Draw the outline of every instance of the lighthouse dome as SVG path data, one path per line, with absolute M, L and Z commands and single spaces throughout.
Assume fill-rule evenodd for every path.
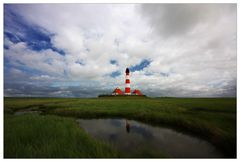
M 126 71 L 124 72 L 129 73 L 129 68 L 126 68 Z

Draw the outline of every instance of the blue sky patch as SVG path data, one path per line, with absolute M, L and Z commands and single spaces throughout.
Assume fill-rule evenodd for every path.
M 145 59 L 143 60 L 142 60 L 140 64 L 133 66 L 130 67 L 130 71 L 132 72 L 136 71 L 140 71 L 144 69 L 145 68 L 150 65 L 151 61 L 150 61 L 146 59 Z
M 109 75 L 114 78 L 121 75 L 121 72 L 119 71 L 114 71 L 116 72 L 113 72 Z
M 8 32 L 4 32 L 4 37 L 7 37 L 11 42 L 16 43 L 22 42 L 24 40 L 20 40 L 22 39 L 16 35 L 13 34 Z
M 116 60 L 110 60 L 110 63 L 114 65 L 114 64 L 117 65 L 118 64 Z
M 81 65 L 85 65 L 85 63 L 81 60 L 77 60 L 79 61 L 74 62 Z
M 38 26 L 30 24 L 24 20 L 21 16 L 15 13 L 14 13 L 13 9 L 12 9 L 6 5 L 5 7 L 6 7 L 4 14 L 4 37 L 9 39 L 11 42 L 15 43 L 24 42 L 27 44 L 29 48 L 33 50 L 38 51 L 49 49 L 51 49 L 61 55 L 65 55 L 64 51 L 53 46 L 51 42 L 51 38 L 53 34 L 48 32 L 42 28 Z
M 9 48 L 10 47 L 4 44 L 4 49 L 8 50 Z

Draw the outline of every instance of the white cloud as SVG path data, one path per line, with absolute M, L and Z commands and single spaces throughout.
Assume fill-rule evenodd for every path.
M 59 75 L 63 74 L 65 65 L 63 56 L 62 56 L 55 52 L 51 50 L 46 50 L 37 52 L 35 51 L 30 50 L 25 43 L 20 42 L 20 43 L 13 44 L 8 48 L 10 49 L 5 49 L 6 56 L 9 60 L 11 65 L 13 65 L 19 67 L 27 67 L 31 69 L 33 69 L 53 75 Z

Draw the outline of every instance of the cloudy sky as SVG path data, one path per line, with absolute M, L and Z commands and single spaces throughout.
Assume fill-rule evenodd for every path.
M 139 89 L 148 96 L 195 97 L 227 97 L 236 96 L 237 62 L 237 53 L 236 4 L 231 4 L 4 4 L 4 96 L 65 97 L 95 97 L 100 94 L 107 94 L 112 92 L 114 88 L 119 87 L 124 91 L 124 72 L 126 67 L 130 67 L 131 73 L 131 89 Z

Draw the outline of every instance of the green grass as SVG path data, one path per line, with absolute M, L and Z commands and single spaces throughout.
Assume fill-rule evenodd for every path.
M 7 158 L 73 158 L 78 158 L 85 157 L 83 158 L 96 157 L 118 157 L 118 155 L 114 148 L 108 144 L 101 142 L 95 140 L 86 134 L 73 119 L 47 115 L 43 116 L 30 114 L 26 115 L 18 116 L 7 115 L 5 116 L 4 125 L 4 157 Z
M 97 99 L 60 99 L 34 98 L 36 99 L 28 98 L 22 98 L 18 99 L 14 98 L 4 98 L 4 110 L 5 114 L 11 114 L 20 109 L 33 109 L 35 110 L 40 109 L 46 114 L 52 114 L 62 116 L 66 116 L 84 118 L 111 118 L 113 117 L 133 119 L 156 125 L 166 125 L 180 131 L 187 131 L 203 138 L 204 138 L 219 148 L 228 157 L 236 157 L 236 98 L 154 98 L 139 98 L 119 97 L 121 98 L 113 97 L 105 97 Z

